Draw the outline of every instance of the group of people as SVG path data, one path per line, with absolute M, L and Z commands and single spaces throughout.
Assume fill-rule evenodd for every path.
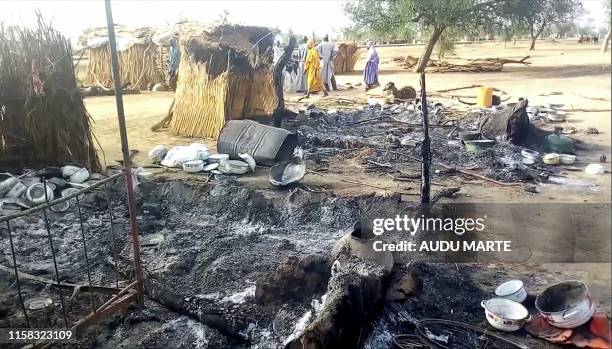
M 339 52 L 337 47 L 326 35 L 321 43 L 316 45 L 314 39 L 303 38 L 301 43 L 298 48 L 297 57 L 297 66 L 295 80 L 292 85 L 296 92 L 301 93 L 305 93 L 307 99 L 311 93 L 320 92 L 327 96 L 330 90 L 337 91 L 337 86 L 335 76 L 334 60 Z M 364 73 L 364 82 L 366 91 L 371 88 L 379 86 L 378 77 L 378 73 L 379 57 L 372 41 L 368 41 L 367 46 L 368 52 L 366 58 Z M 274 45 L 273 50 L 275 63 L 282 56 L 283 50 L 278 40 Z
M 331 89 L 337 90 L 336 82 L 334 74 L 334 60 L 339 52 L 335 44 L 329 41 L 329 37 L 326 35 L 321 43 L 316 45 L 313 39 L 303 38 L 302 43 L 298 48 L 298 67 L 296 85 L 296 92 L 305 92 L 307 99 L 312 92 L 318 92 L 322 91 L 326 97 Z

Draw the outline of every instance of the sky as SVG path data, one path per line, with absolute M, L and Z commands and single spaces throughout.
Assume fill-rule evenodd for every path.
M 130 26 L 162 26 L 186 19 L 198 20 L 202 22 L 211 22 L 219 19 L 225 9 L 228 13 L 229 23 L 276 27 L 284 31 L 291 29 L 298 34 L 310 34 L 314 31 L 317 36 L 334 33 L 352 24 L 343 11 L 343 0 L 112 0 L 113 15 L 115 23 Z M 44 17 L 53 19 L 54 27 L 68 37 L 75 39 L 87 27 L 105 26 L 106 22 L 104 4 L 104 0 L 0 0 L 0 22 L 30 26 L 35 24 L 34 10 L 40 9 Z M 601 0 L 582 0 L 586 12 L 579 21 L 582 25 L 589 22 L 597 28 L 605 25 L 605 15 L 602 10 Z

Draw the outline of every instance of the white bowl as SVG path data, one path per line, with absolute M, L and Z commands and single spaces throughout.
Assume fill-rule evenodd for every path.
M 227 154 L 211 154 L 208 158 L 208 162 L 213 163 L 221 163 L 229 160 L 229 155 Z
M 535 151 L 528 149 L 523 149 L 522 151 L 521 149 L 521 154 L 524 158 L 528 158 L 535 161 L 536 160 L 538 159 L 540 154 L 536 151 Z
M 219 167 L 219 164 L 217 163 L 211 163 L 204 166 L 203 171 L 205 172 L 209 172 L 215 170 Z
M 485 310 L 485 316 L 490 325 L 499 330 L 507 332 L 513 332 L 519 330 L 526 322 L 530 321 L 531 318 L 527 309 L 519 303 L 508 299 L 500 298 L 495 298 L 480 302 L 482 306 Z
M 40 204 L 45 202 L 46 200 L 51 201 L 54 199 L 53 191 L 51 187 L 47 185 L 46 186 L 42 183 L 36 183 L 28 187 L 26 191 L 26 199 L 31 202 L 36 204 Z M 46 198 L 45 195 L 45 189 L 46 191 Z
M 600 175 L 604 173 L 605 171 L 604 167 L 600 164 L 594 163 L 595 164 L 590 164 L 585 168 L 585 172 L 590 175 Z
M 189 161 L 183 162 L 182 166 L 184 171 L 188 173 L 195 173 L 203 171 L 204 165 L 204 161 L 202 160 L 193 160 Z
M 521 303 L 527 298 L 527 291 L 525 290 L 523 282 L 520 280 L 512 280 L 505 282 L 500 285 L 496 288 L 495 293 L 498 297 L 511 300 L 516 302 Z
M 75 173 L 81 169 L 81 167 L 71 165 L 67 165 L 61 168 L 63 178 L 69 178 Z
M 576 156 L 571 154 L 560 154 L 559 157 L 559 161 L 560 163 L 565 165 L 569 165 L 573 164 L 576 160 Z
M 543 156 L 543 161 L 545 164 L 552 165 L 558 165 L 559 163 L 560 158 L 559 154 L 555 153 L 550 153 Z

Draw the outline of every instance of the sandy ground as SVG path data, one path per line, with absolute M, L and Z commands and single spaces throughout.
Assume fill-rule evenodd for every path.
M 531 104 L 564 103 L 566 109 L 610 109 L 610 55 L 601 54 L 595 45 L 560 42 L 539 41 L 536 51 L 527 51 L 527 42 L 517 42 L 516 45 L 499 43 L 474 43 L 458 45 L 455 54 L 447 58 L 451 60 L 492 57 L 521 58 L 529 54 L 532 65 L 528 67 L 513 65 L 506 66 L 502 72 L 488 73 L 433 73 L 427 75 L 427 91 L 432 91 L 478 84 L 494 87 L 508 92 L 514 101 L 521 97 L 529 98 Z M 534 195 L 526 193 L 519 189 L 494 187 L 486 183 L 453 183 L 462 185 L 462 190 L 456 201 L 503 202 L 610 202 L 611 178 L 609 174 L 596 177 L 587 176 L 580 172 L 571 172 L 563 175 L 598 185 L 596 192 L 586 193 L 584 189 L 552 185 L 542 185 L 540 194 Z M 204 142 L 214 149 L 214 140 L 198 140 L 173 136 L 166 132 L 152 132 L 149 128 L 165 115 L 172 98 L 172 92 L 145 92 L 139 95 L 124 96 L 130 148 L 141 151 L 135 157 L 136 163 L 142 165 L 149 164 L 146 154 L 155 144 L 174 145 L 188 143 L 192 141 Z M 580 130 L 574 137 L 588 144 L 588 149 L 578 151 L 577 167 L 583 167 L 592 162 L 598 162 L 600 155 L 605 154 L 610 160 L 611 128 L 611 111 L 599 112 L 570 112 L 567 122 Z M 107 164 L 114 164 L 121 156 L 114 96 L 87 98 L 86 105 L 95 122 L 94 132 L 100 143 Z M 398 47 L 382 47 L 377 50 L 381 58 L 380 81 L 382 86 L 391 80 L 399 86 L 410 85 L 418 87 L 418 75 L 397 66 L 393 61 L 394 57 L 409 55 L 418 56 L 422 46 L 402 46 Z M 322 176 L 308 175 L 305 183 L 329 185 L 341 193 L 350 194 L 356 189 L 354 184 L 340 182 L 343 173 Z M 360 83 L 365 52 L 363 50 L 355 73 L 337 76 L 339 85 Z M 378 178 L 368 178 L 365 174 L 353 173 L 360 181 L 375 182 L 378 187 L 397 188 L 397 183 Z M 335 91 L 333 95 L 347 97 L 365 97 L 365 92 L 359 88 Z M 265 170 L 259 176 L 240 179 L 255 185 L 265 184 Z M 600 135 L 586 135 L 586 127 L 595 127 L 600 131 Z M 289 93 L 287 100 L 295 105 L 298 95 Z M 472 89 L 453 92 L 462 95 L 475 94 Z M 380 88 L 367 93 L 371 95 L 381 94 Z M 314 96 L 310 101 L 316 101 L 322 97 Z M 542 96 L 554 92 L 562 94 Z
M 581 130 L 572 136 L 586 143 L 589 149 L 577 151 L 578 159 L 576 166 L 583 168 L 589 163 L 599 161 L 600 155 L 605 154 L 610 160 L 611 128 L 610 97 L 611 90 L 610 67 L 610 55 L 600 54 L 596 46 L 579 44 L 571 42 L 549 42 L 539 41 L 536 51 L 528 52 L 528 42 L 518 42 L 515 46 L 510 43 L 507 47 L 502 43 L 483 43 L 458 45 L 455 55 L 448 58 L 456 59 L 493 57 L 520 58 L 530 54 L 531 67 L 507 65 L 502 72 L 490 73 L 433 73 L 427 75 L 427 90 L 432 91 L 478 84 L 494 87 L 508 92 L 514 101 L 521 97 L 527 97 L 531 104 L 564 103 L 567 109 L 608 109 L 603 112 L 570 112 L 567 122 Z M 564 175 L 598 185 L 596 192 L 588 193 L 584 190 L 555 185 L 543 185 L 539 194 L 530 194 L 516 188 L 501 188 L 487 183 L 470 181 L 449 184 L 462 186 L 462 190 L 453 201 L 458 202 L 610 202 L 611 177 L 609 173 L 596 177 L 587 176 L 581 172 L 571 172 Z M 137 95 L 124 96 L 130 148 L 141 151 L 134 157 L 138 165 L 150 164 L 145 154 L 156 144 L 170 145 L 185 144 L 194 141 L 204 142 L 214 149 L 214 140 L 198 140 L 173 136 L 166 132 L 152 132 L 149 128 L 165 115 L 172 98 L 172 92 L 144 93 Z M 114 97 L 86 98 L 86 106 L 95 121 L 95 134 L 101 144 L 107 164 L 114 164 L 121 156 Z M 556 273 L 571 271 L 575 278 L 586 280 L 592 285 L 595 298 L 603 300 L 601 305 L 609 312 L 610 286 L 610 264 L 547 264 L 540 267 L 550 272 Z M 418 75 L 400 68 L 392 61 L 393 57 L 407 55 L 418 56 L 421 46 L 404 47 L 382 47 L 378 49 L 381 60 L 380 81 L 382 86 L 391 80 L 398 85 L 412 85 L 418 88 Z M 340 171 L 323 176 L 307 175 L 305 184 L 334 189 L 340 195 L 357 195 L 366 191 L 381 191 L 376 189 L 340 182 L 347 175 Z M 389 180 L 369 177 L 365 173 L 351 172 L 352 179 L 389 188 L 398 188 L 398 184 Z M 267 187 L 267 169 L 260 169 L 255 176 L 247 176 L 240 179 L 246 186 Z M 337 81 L 342 86 L 348 83 L 355 84 L 362 80 L 363 51 L 356 72 L 338 76 Z M 364 91 L 360 87 L 332 93 L 343 96 L 365 96 Z M 586 127 L 595 127 L 601 132 L 597 135 L 586 135 Z M 286 97 L 289 102 L 295 102 L 299 96 L 294 93 Z M 402 188 L 416 189 L 418 184 L 402 184 Z M 463 95 L 473 94 L 474 90 L 463 90 L 455 93 Z M 529 272 L 528 268 L 516 266 L 523 272 Z M 558 91 L 562 94 L 541 96 Z M 380 89 L 368 93 L 376 95 Z M 315 101 L 322 97 L 315 96 L 311 99 Z M 610 171 L 609 159 L 606 168 Z

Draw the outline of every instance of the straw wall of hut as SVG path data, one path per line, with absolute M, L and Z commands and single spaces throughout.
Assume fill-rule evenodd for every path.
M 269 50 L 273 36 L 266 41 L 262 40 L 267 34 L 264 28 L 239 27 L 231 26 L 218 28 L 195 37 L 184 37 L 181 41 L 181 59 L 177 86 L 170 124 L 170 132 L 177 135 L 195 137 L 216 138 L 227 120 L 249 118 L 260 116 L 271 116 L 276 103 L 272 80 L 272 68 Z
M 160 69 L 160 63 L 163 62 L 163 58 L 159 57 L 163 51 L 154 43 L 150 39 L 145 43 L 135 43 L 122 50 L 118 51 L 118 56 L 120 67 L 121 80 L 124 85 L 129 83 L 130 87 L 145 90 L 149 83 L 155 84 L 164 81 L 163 70 Z M 89 50 L 89 56 L 88 71 L 86 84 L 100 84 L 106 87 L 112 87 L 113 83 L 109 48 L 107 43 Z
M 76 84 L 70 42 L 60 34 L 39 18 L 38 27 L 34 29 L 24 29 L 16 27 L 0 28 L 0 167 L 5 168 L 24 166 L 37 167 L 75 163 L 96 171 L 100 169 L 100 163 L 94 145 L 94 137 L 91 131 L 91 119 L 86 110 Z

